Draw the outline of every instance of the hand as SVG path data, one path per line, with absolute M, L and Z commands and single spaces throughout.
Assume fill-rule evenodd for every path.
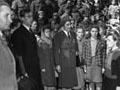
M 102 75 L 105 71 L 105 68 L 102 68 Z
M 56 68 L 59 73 L 61 72 L 61 68 L 59 64 Z
M 56 70 L 55 72 L 55 77 L 58 77 L 59 76 Z
M 29 77 L 27 73 L 24 74 L 25 77 Z
M 118 86 L 117 85 L 116 90 L 120 90 L 120 86 Z
M 79 52 L 76 52 L 76 55 L 79 55 Z
M 47 70 L 43 69 L 40 71 L 44 72 Z
M 85 74 L 87 72 L 87 68 L 85 64 L 83 67 L 84 69 Z

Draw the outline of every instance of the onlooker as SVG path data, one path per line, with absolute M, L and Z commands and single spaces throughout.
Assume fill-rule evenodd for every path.
M 38 12 L 39 11 L 41 11 L 44 6 L 44 1 L 42 0 L 34 0 L 31 4 L 30 8 L 33 15 L 33 17 L 35 20 Z
M 107 53 L 107 57 L 105 61 L 105 69 L 103 81 L 104 81 L 103 84 L 103 90 L 116 90 L 116 86 L 117 82 L 116 84 L 117 76 L 118 75 L 112 73 L 116 71 L 115 69 L 114 71 L 111 69 L 115 67 L 111 64 L 116 64 L 113 62 L 116 62 L 118 57 L 119 57 L 120 52 L 119 51 L 119 46 L 117 45 L 120 45 L 116 43 L 120 43 L 119 42 L 118 38 L 119 40 L 119 33 L 115 31 L 114 32 L 109 34 L 107 37 L 107 50 L 108 48 Z
M 86 68 L 85 67 L 86 71 L 86 80 L 90 83 L 89 87 L 90 85 L 90 90 L 97 90 L 102 90 L 102 69 L 104 66 L 103 61 L 104 63 L 106 51 L 105 49 L 105 45 L 102 40 L 101 41 L 98 37 L 99 30 L 97 26 L 93 25 L 92 27 L 91 25 L 90 32 L 90 38 L 86 40 L 83 42 L 83 47 L 82 45 L 83 49 L 83 59 L 85 60 Z M 96 89 L 95 89 L 95 85 L 96 85 Z
M 53 48 L 52 39 L 50 35 L 51 35 L 51 31 L 50 28 L 51 30 L 50 26 L 46 25 L 48 26 L 44 26 L 43 31 L 43 33 L 41 37 L 40 36 L 40 40 L 38 40 L 38 46 L 39 44 L 38 51 L 38 55 L 40 59 L 40 64 L 41 74 L 42 82 L 44 86 L 44 90 L 54 90 L 56 86 L 55 70 L 55 65 L 53 53 Z
M 67 20 L 64 20 L 60 23 L 62 23 L 62 27 L 60 31 L 55 35 L 54 40 L 54 54 L 56 66 L 57 71 L 59 74 L 58 88 L 59 87 L 63 89 L 61 90 L 70 90 L 74 87 L 77 86 L 78 82 L 77 81 L 76 66 L 76 57 L 77 47 L 77 43 L 76 36 L 74 32 L 71 32 L 71 20 L 69 19 L 65 19 Z
M 44 90 L 42 88 L 41 77 L 39 65 L 39 60 L 37 50 L 37 42 L 34 34 L 31 30 L 30 27 L 32 23 L 33 19 L 32 14 L 29 9 L 23 9 L 20 13 L 20 15 L 22 23 L 20 27 L 15 31 L 14 32 L 12 36 L 12 40 L 14 51 L 15 49 L 15 54 L 20 62 L 23 62 L 25 69 L 26 70 L 22 70 L 22 72 L 25 76 L 29 76 L 29 78 L 33 79 L 36 83 L 39 86 L 40 90 Z
M 4 31 L 10 29 L 10 25 L 12 21 L 11 18 L 11 12 L 10 8 L 8 4 L 2 0 L 0 0 L 0 90 L 18 90 L 16 76 L 16 71 L 15 60 L 12 53 L 11 52 L 8 46 L 7 47 L 7 43 L 2 33 L 2 31 Z
M 77 90 L 84 90 L 85 82 L 84 72 L 83 68 L 84 64 L 84 61 L 82 57 L 82 42 L 84 41 L 84 37 L 85 33 L 84 29 L 81 25 L 81 27 L 77 27 L 76 34 L 77 34 L 76 39 L 77 37 L 78 50 L 76 58 L 76 68 L 77 74 L 78 86 L 73 89 Z

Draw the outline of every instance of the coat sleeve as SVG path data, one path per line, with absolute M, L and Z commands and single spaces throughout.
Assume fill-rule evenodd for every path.
M 103 46 L 102 59 L 102 66 L 105 67 L 106 54 L 106 50 L 107 46 L 105 41 L 103 42 Z
M 117 59 L 116 57 L 116 60 L 112 60 L 111 66 L 111 70 L 113 75 L 117 75 L 117 86 L 120 86 L 120 55 Z
M 17 32 L 13 33 L 13 34 L 11 39 L 15 53 L 16 54 L 19 56 L 22 56 L 22 52 L 24 52 L 21 50 L 24 50 L 24 44 L 23 46 L 24 39 L 23 41 L 22 33 L 18 33 Z
M 86 60 L 86 48 L 85 41 L 83 41 L 82 46 L 82 58 L 84 63 L 86 63 L 85 58 Z
M 53 43 L 54 50 L 53 48 L 54 52 L 54 56 L 55 62 L 56 65 L 60 65 L 60 40 L 61 42 L 59 33 L 57 33 L 54 38 Z
M 45 56 L 42 46 L 42 43 L 41 46 L 38 47 L 38 53 L 39 61 L 40 69 L 45 69 L 45 66 L 46 60 L 44 60 Z
M 15 71 L 14 64 L 11 60 L 11 57 L 7 48 L 6 50 L 5 47 L 2 46 L 1 41 L 0 43 L 0 77 L 1 79 L 10 77 L 11 75 L 15 74 Z

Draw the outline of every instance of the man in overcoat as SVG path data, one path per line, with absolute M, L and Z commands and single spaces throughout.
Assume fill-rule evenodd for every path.
M 15 61 L 13 55 L 8 47 L 5 37 L 4 39 L 3 36 L 2 32 L 11 28 L 9 27 L 12 21 L 11 18 L 11 12 L 10 8 L 8 4 L 2 0 L 0 0 L 0 90 L 17 90 L 17 86 L 16 73 Z
M 39 87 L 40 88 L 42 87 L 41 82 L 41 76 L 40 71 L 39 60 L 37 50 L 37 42 L 35 36 L 31 30 L 30 27 L 31 24 L 33 19 L 32 14 L 29 9 L 23 9 L 20 13 L 20 15 L 22 23 L 20 27 L 13 33 L 12 37 L 11 41 L 12 39 L 13 46 L 15 53 L 15 54 L 18 58 L 21 62 L 22 60 L 25 69 L 22 70 L 22 71 L 27 77 L 28 75 L 30 79 L 31 77 L 36 83 Z M 42 90 L 41 88 L 40 90 Z

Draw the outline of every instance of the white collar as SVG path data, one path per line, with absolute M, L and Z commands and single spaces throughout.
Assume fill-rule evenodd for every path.
M 23 25 L 29 32 L 30 27 L 26 26 L 28 25 L 23 24 Z
M 3 35 L 3 34 L 0 30 L 0 37 L 4 36 Z
M 67 36 L 68 36 L 68 32 L 64 30 L 63 31 L 66 35 Z

